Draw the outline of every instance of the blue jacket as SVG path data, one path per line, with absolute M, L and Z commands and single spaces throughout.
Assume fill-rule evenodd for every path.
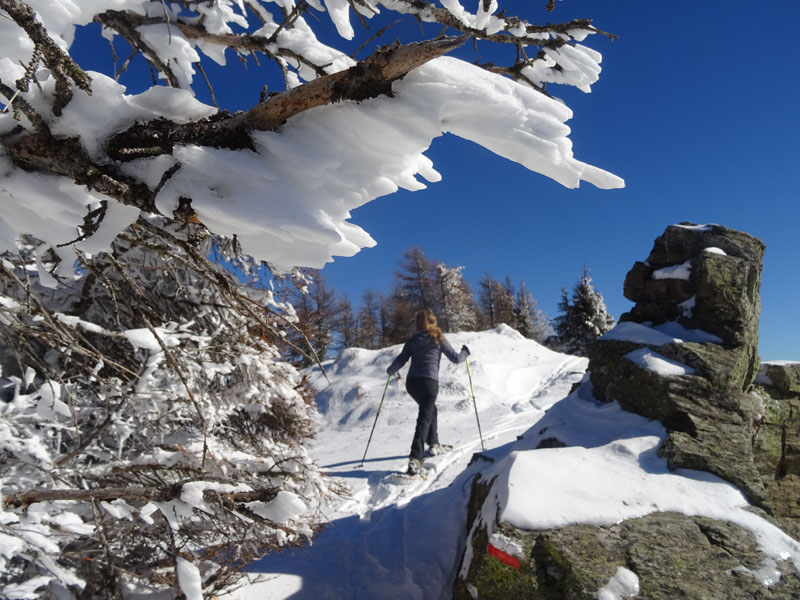
M 470 355 L 465 345 L 458 354 L 444 338 L 438 346 L 433 337 L 426 332 L 417 332 L 406 341 L 400 354 L 387 369 L 389 376 L 394 375 L 411 358 L 411 363 L 407 377 L 426 377 L 438 381 L 439 366 L 441 354 L 445 354 L 450 361 L 456 363 L 462 362 Z

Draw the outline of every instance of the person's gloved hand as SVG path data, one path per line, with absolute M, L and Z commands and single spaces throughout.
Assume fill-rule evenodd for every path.
M 462 345 L 462 347 L 461 352 L 466 354 L 466 356 L 469 356 L 471 354 L 467 346 L 466 345 Z

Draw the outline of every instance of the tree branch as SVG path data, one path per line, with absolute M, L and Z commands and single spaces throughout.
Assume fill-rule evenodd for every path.
M 0 0 L 0 9 L 4 10 L 15 23 L 24 30 L 37 49 L 41 51 L 44 63 L 51 71 L 56 81 L 56 100 L 53 107 L 54 114 L 59 115 L 72 96 L 70 80 L 87 94 L 91 94 L 90 79 L 86 74 L 56 43 L 50 36 L 34 12 L 26 3 L 19 0 Z M 24 78 L 16 82 L 17 88 L 27 92 L 28 80 Z
M 26 507 L 31 504 L 39 502 L 72 501 L 88 501 L 92 500 L 109 501 L 120 499 L 127 500 L 146 500 L 167 501 L 180 497 L 184 481 L 165 488 L 131 486 L 127 487 L 113 487 L 90 489 L 38 489 L 4 495 L 2 504 L 6 507 Z M 267 488 L 245 492 L 223 493 L 222 496 L 234 502 L 271 501 L 277 494 L 279 488 Z M 209 489 L 206 493 L 214 491 Z

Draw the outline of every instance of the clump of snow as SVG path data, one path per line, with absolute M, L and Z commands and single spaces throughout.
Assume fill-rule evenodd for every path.
M 692 368 L 679 362 L 667 358 L 658 353 L 647 348 L 641 348 L 625 355 L 624 358 L 642 367 L 659 375 L 665 376 L 684 375 L 693 375 L 696 371 Z
M 696 296 L 693 296 L 683 302 L 678 304 L 678 306 L 681 310 L 683 316 L 687 318 L 691 318 L 693 314 L 694 309 L 696 305 Z
M 691 225 L 685 224 L 677 224 L 673 226 L 691 230 L 702 232 L 711 231 L 714 225 L 714 224 Z
M 712 254 L 723 255 L 727 255 L 727 253 L 723 250 L 719 248 L 715 247 L 709 247 L 704 249 L 704 252 Z
M 602 335 L 599 339 L 604 340 L 626 341 L 654 346 L 658 346 L 670 343 L 692 342 L 697 343 L 722 343 L 721 337 L 699 329 L 688 329 L 676 321 L 667 322 L 656 325 L 626 321 L 617 323 L 614 328 Z M 687 301 L 687 308 L 693 306 L 693 302 Z
M 769 377 L 764 370 L 759 370 L 754 380 L 755 383 L 766 386 L 772 386 L 775 384 L 770 377 Z
M 643 344 L 658 346 L 679 341 L 679 339 L 661 332 L 653 328 L 643 324 L 628 321 L 617 323 L 614 328 L 599 337 L 600 340 L 626 341 Z
M 126 330 L 122 332 L 124 336 L 133 347 L 138 349 L 141 348 L 152 351 L 162 351 L 162 346 L 159 340 L 167 347 L 172 347 L 180 345 L 180 337 L 177 335 L 162 328 L 158 327 L 152 331 L 146 328 L 132 329 Z
M 616 571 L 615 574 L 604 587 L 599 590 L 596 596 L 597 600 L 623 600 L 635 597 L 639 594 L 640 590 L 639 577 L 634 573 L 625 567 L 619 566 Z
M 181 589 L 187 600 L 203 600 L 202 583 L 200 572 L 196 565 L 188 561 L 182 557 L 177 557 L 176 562 L 178 581 Z
M 280 524 L 285 524 L 298 516 L 307 510 L 305 503 L 294 493 L 282 490 L 278 492 L 275 498 L 266 504 L 260 503 L 249 503 L 249 507 L 260 516 Z
M 652 278 L 657 280 L 664 279 L 674 279 L 689 280 L 691 272 L 691 261 L 687 261 L 679 265 L 675 265 L 655 270 L 652 274 Z
M 442 178 L 424 154 L 434 138 L 447 132 L 477 143 L 510 160 L 518 162 L 569 187 L 577 187 L 582 179 L 602 188 L 623 187 L 622 179 L 573 158 L 568 126 L 563 123 L 573 115 L 563 104 L 527 87 L 454 58 L 443 57 L 427 63 L 393 85 L 394 98 L 379 97 L 360 103 L 343 103 L 307 111 L 291 119 L 281 131 L 254 133 L 258 153 L 191 146 L 176 148 L 173 155 L 182 166 L 161 191 L 156 201 L 160 210 L 170 215 L 183 196 L 191 198 L 199 219 L 217 233 L 237 237 L 246 253 L 284 267 L 299 265 L 321 267 L 335 255 L 349 256 L 376 243 L 364 230 L 348 222 L 350 211 L 376 198 L 402 188 L 413 191 L 426 188 L 417 175 L 432 183 Z M 224 182 L 211 175 L 216 173 L 226 173 Z
M 122 519 L 133 520 L 133 514 L 135 509 L 122 499 L 118 499 L 110 502 L 105 501 L 100 504 L 103 509 L 112 517 L 118 519 Z

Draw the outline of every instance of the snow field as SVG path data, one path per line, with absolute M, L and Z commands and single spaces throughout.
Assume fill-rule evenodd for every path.
M 488 455 L 495 463 L 479 460 L 467 465 L 480 444 L 465 365 L 453 365 L 443 357 L 439 401 L 439 430 L 441 442 L 455 444 L 452 452 L 426 459 L 427 479 L 396 478 L 392 474 L 405 469 L 417 410 L 400 380 L 390 382 L 364 465 L 360 464 L 386 381 L 385 368 L 401 350 L 400 346 L 374 351 L 351 349 L 325 365 L 330 386 L 317 371 L 311 370 L 313 383 L 320 387 L 317 442 L 311 452 L 330 476 L 350 487 L 350 495 L 335 500 L 324 510 L 331 523 L 309 546 L 268 556 L 248 568 L 251 576 L 264 575 L 265 581 L 240 590 L 230 600 L 254 600 L 268 593 L 270 598 L 447 599 L 455 575 L 466 570 L 472 557 L 469 544 L 463 565 L 459 551 L 465 544 L 464 520 L 472 478 L 497 479 L 481 518 L 493 540 L 496 516 L 514 526 L 534 530 L 580 523 L 611 524 L 657 511 L 672 511 L 731 521 L 752 531 L 768 559 L 751 574 L 767 586 L 778 579 L 777 563 L 788 559 L 800 566 L 800 544 L 751 511 L 743 495 L 734 486 L 708 473 L 686 470 L 669 471 L 656 451 L 666 432 L 660 423 L 623 411 L 617 403 L 598 403 L 587 380 L 572 393 L 569 388 L 583 376 L 587 360 L 551 352 L 503 325 L 492 332 L 450 334 L 446 337 L 455 348 L 468 345 L 477 404 Z M 622 566 L 596 594 L 603 600 L 635 596 L 640 588 L 637 576 Z M 557 438 L 565 447 L 535 449 L 546 438 Z M 503 550 L 513 555 L 514 543 L 501 543 Z

